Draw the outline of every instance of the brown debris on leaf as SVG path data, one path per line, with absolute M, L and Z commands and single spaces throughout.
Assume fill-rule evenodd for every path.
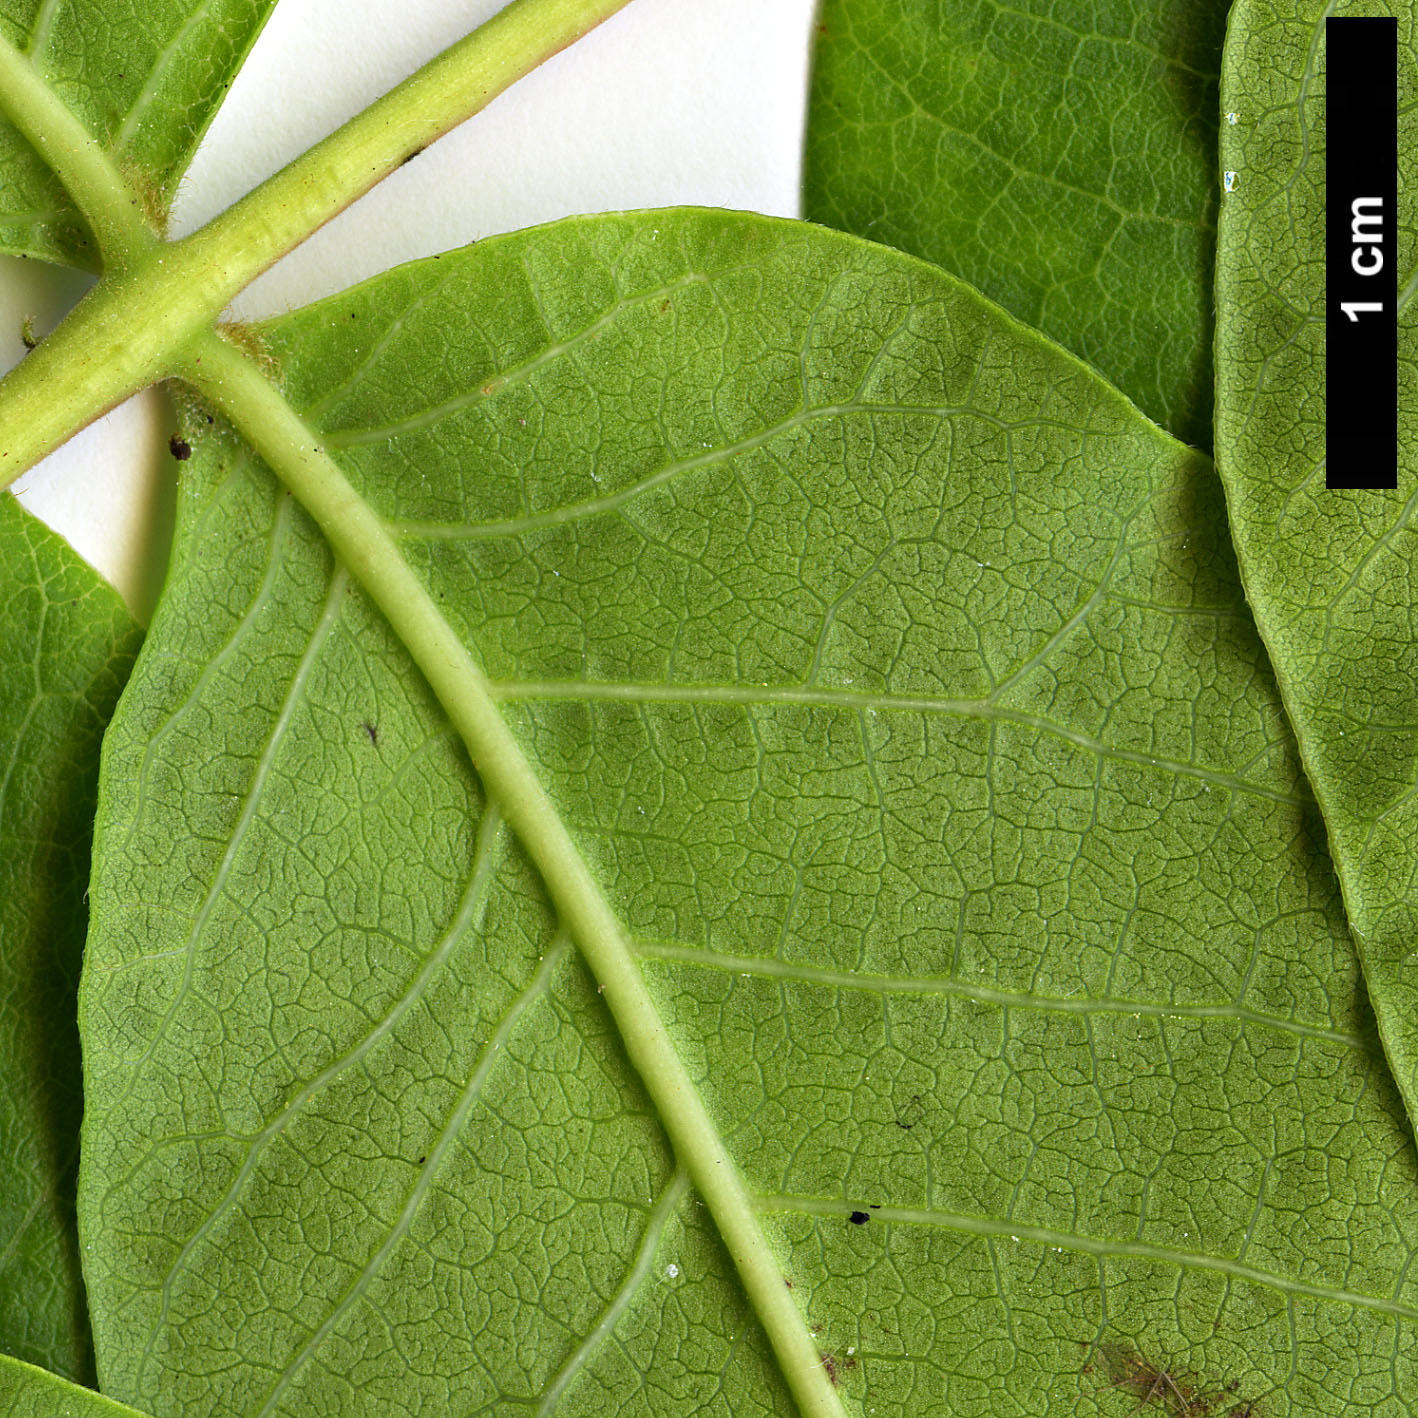
M 1101 1391 L 1115 1390 L 1136 1400 L 1135 1405 L 1125 1413 L 1124 1418 L 1150 1413 L 1176 1418 L 1263 1418 L 1260 1409 L 1253 1400 L 1238 1400 L 1239 1380 L 1234 1379 L 1218 1386 L 1164 1362 L 1157 1362 L 1136 1351 L 1112 1345 L 1101 1345 L 1096 1352 L 1110 1378 Z M 1096 1365 L 1090 1360 L 1083 1365 L 1082 1373 L 1092 1373 Z
M 858 1361 L 853 1349 L 849 1348 L 845 1357 L 840 1358 L 834 1354 L 825 1352 L 820 1355 L 821 1363 L 833 1387 L 837 1387 L 841 1381 L 841 1376 L 858 1368 Z

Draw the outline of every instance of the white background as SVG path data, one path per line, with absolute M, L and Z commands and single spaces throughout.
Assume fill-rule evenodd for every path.
M 569 214 L 685 203 L 798 216 L 802 121 L 814 0 L 634 0 L 622 11 L 395 174 L 254 283 L 231 308 L 237 318 L 260 318 L 323 296 L 400 262 Z M 197 227 L 499 8 L 501 0 L 281 0 L 178 191 L 171 234 L 179 237 Z M 19 480 L 15 489 L 27 507 L 57 529 L 122 592 L 136 613 L 146 620 L 158 589 L 176 466 L 165 451 L 172 415 L 156 390 L 129 401 Z M 29 316 L 39 333 L 51 328 L 87 285 L 83 278 L 0 257 L 0 370 L 22 357 L 21 324 Z

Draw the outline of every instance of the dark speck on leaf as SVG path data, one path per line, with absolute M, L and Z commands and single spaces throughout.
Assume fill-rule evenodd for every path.
M 377 726 L 367 721 L 362 721 L 362 729 L 368 737 L 371 745 L 377 748 L 379 743 Z
M 169 440 L 169 449 L 172 457 L 178 461 L 185 461 L 190 458 L 192 450 L 190 444 L 175 433 Z
M 865 1225 L 870 1219 L 868 1211 L 855 1210 L 850 1213 L 848 1220 L 855 1225 Z
M 426 1155 L 421 1155 L 417 1160 L 417 1165 L 423 1165 L 426 1161 Z
M 921 1118 L 922 1104 L 920 1094 L 913 1094 L 902 1108 L 895 1120 L 896 1126 L 902 1130 L 910 1131 Z

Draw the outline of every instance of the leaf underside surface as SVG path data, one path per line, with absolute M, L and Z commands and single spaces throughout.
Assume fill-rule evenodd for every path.
M 1092 364 L 1157 421 L 1189 443 L 1211 447 L 1211 328 L 1216 199 L 1217 77 L 1227 6 L 1224 0 L 1179 4 L 1172 0 L 1030 0 L 1015 6 L 977 0 L 823 0 L 817 28 L 804 157 L 804 215 L 940 263 Z
M 64 105 L 71 109 L 125 175 L 139 187 L 152 216 L 165 213 L 202 137 L 276 0 L 150 0 L 117 6 L 106 0 L 0 0 L 0 34 L 25 53 Z M 23 255 L 96 270 L 98 255 L 91 231 L 43 156 L 7 121 L 0 117 L 0 254 Z
M 71 1378 L 92 1381 L 93 1357 L 81 1277 L 74 1212 L 81 1104 L 79 1042 L 75 1019 L 76 994 L 87 919 L 86 895 L 101 736 L 137 650 L 141 634 L 111 587 L 8 494 L 0 494 L 0 863 L 0 1139 L 0 1350 Z
M 49 1371 L 0 1354 L 0 1410 L 9 1418 L 148 1418 L 148 1416 Z
M 1088 368 L 952 278 L 902 254 L 794 223 L 700 211 L 571 220 L 400 269 L 264 328 L 287 390 L 491 676 L 513 727 L 633 940 L 660 1011 L 735 1158 L 850 1411 L 920 1415 L 1135 1411 L 1140 1395 L 1094 1356 L 1168 1364 L 1180 1384 L 1275 1417 L 1413 1413 L 1418 1195 L 1413 1137 L 1378 1044 L 1315 805 L 1238 581 L 1212 464 L 1166 436 Z M 294 503 L 229 430 L 192 415 L 170 580 L 106 747 L 82 1013 L 87 1104 L 79 1212 L 104 1390 L 156 1414 L 782 1414 L 791 1407 L 759 1327 L 543 888 L 406 654 Z
M 1413 617 L 1418 588 L 1414 511 L 1418 489 L 1418 223 L 1412 202 L 1418 171 L 1418 42 L 1413 5 L 1259 3 L 1237 5 L 1228 36 L 1223 96 L 1239 122 L 1223 129 L 1223 160 L 1237 175 L 1222 211 L 1218 289 L 1218 450 L 1238 552 L 1257 621 L 1267 643 L 1324 815 L 1383 1038 L 1411 1114 L 1418 1105 L 1418 854 L 1418 713 L 1418 634 Z M 1325 15 L 1398 15 L 1399 52 L 1398 367 L 1398 486 L 1396 491 L 1326 490 L 1325 367 Z

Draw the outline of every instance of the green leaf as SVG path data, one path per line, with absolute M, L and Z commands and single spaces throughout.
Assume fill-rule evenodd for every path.
M 113 589 L 9 495 L 0 495 L 0 864 L 0 1138 L 0 1350 L 82 1380 L 91 1377 L 93 1361 L 74 1221 L 80 1102 L 76 993 L 87 915 L 85 903 L 100 740 L 141 636 Z
M 1227 7 L 1223 0 L 1030 1 L 1014 7 L 976 0 L 826 0 L 820 14 L 805 145 L 805 216 L 918 254 L 954 272 L 1091 363 L 1153 418 L 1188 442 L 1210 448 L 1212 274 L 1216 201 L 1217 70 Z
M 146 1418 L 138 1411 L 104 1397 L 45 1370 L 0 1354 L 0 1404 L 8 1418 Z
M 1247 2 L 1237 6 L 1228 37 L 1224 97 L 1239 122 L 1224 129 L 1223 162 L 1238 175 L 1222 209 L 1218 290 L 1218 453 L 1249 598 L 1272 658 L 1324 816 L 1383 1037 L 1412 1114 L 1418 1118 L 1418 979 L 1413 948 L 1418 932 L 1418 805 L 1413 790 L 1418 774 L 1418 638 L 1412 616 L 1418 569 L 1412 518 L 1418 494 L 1418 333 L 1413 296 L 1418 286 L 1418 230 L 1413 201 L 1418 172 L 1418 50 L 1412 6 L 1399 6 L 1399 475 L 1397 492 L 1326 490 L 1325 422 L 1345 412 L 1326 409 L 1324 337 L 1325 159 L 1324 14 L 1395 14 L 1393 6 Z
M 635 945 L 659 1012 L 755 1197 L 757 1211 L 850 1410 L 892 1416 L 1137 1411 L 1149 1375 L 1268 1417 L 1413 1413 L 1418 1208 L 1413 1137 L 1378 1048 L 1313 802 L 1236 577 L 1211 463 L 1167 437 L 1094 373 L 940 270 L 852 238 L 765 218 L 662 212 L 567 221 L 398 270 L 263 329 L 289 397 L 403 547 L 410 566 L 491 676 L 517 734 Z M 685 1183 L 593 981 L 410 657 L 287 494 L 233 434 L 193 414 L 171 578 L 109 740 L 96 847 L 95 916 L 81 1000 L 89 1105 L 79 1207 L 105 1390 L 159 1413 L 785 1414 L 791 1403 L 725 1251 Z
M 201 138 L 273 6 L 275 0 L 150 0 L 116 6 L 108 0 L 0 0 L 0 34 L 24 52 L 48 85 L 138 189 L 150 218 L 161 222 Z M 0 117 L 0 253 L 31 256 L 97 270 L 97 252 L 92 233 L 42 155 Z

